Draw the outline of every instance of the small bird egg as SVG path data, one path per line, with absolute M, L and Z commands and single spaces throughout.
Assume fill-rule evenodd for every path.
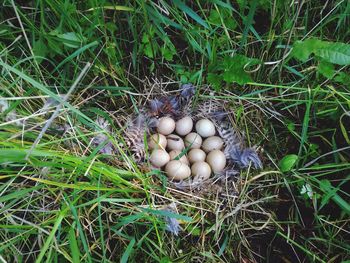
M 195 128 L 198 134 L 202 136 L 203 137 L 207 137 L 215 135 L 215 128 L 214 123 L 207 119 L 201 119 L 196 123 Z
M 164 150 L 160 149 L 156 149 L 152 151 L 150 158 L 150 162 L 156 167 L 161 167 L 168 163 L 170 159 L 170 157 L 168 153 Z
M 191 131 L 193 127 L 193 122 L 191 118 L 187 116 L 181 119 L 176 122 L 176 126 L 175 130 L 178 135 L 183 136 L 184 136 L 191 132 Z
M 167 147 L 170 151 L 173 150 L 181 150 L 185 148 L 184 142 L 182 138 L 181 139 L 178 135 L 172 134 L 171 134 L 167 136 Z
M 226 164 L 226 158 L 223 152 L 219 150 L 212 150 L 207 156 L 206 160 L 207 162 L 211 167 L 214 173 L 215 172 L 220 172 L 225 168 Z
M 202 143 L 202 139 L 200 135 L 196 133 L 192 132 L 185 137 L 185 145 L 191 149 L 195 149 L 200 148 Z
M 177 180 L 182 180 L 187 178 L 190 177 L 191 173 L 191 171 L 190 167 L 186 164 L 178 160 L 171 160 L 165 167 L 165 171 L 170 179 Z
M 165 136 L 161 134 L 157 133 L 158 134 L 152 134 L 149 139 L 148 141 L 148 145 L 149 149 L 156 149 L 160 148 L 161 149 L 165 149 L 167 145 L 167 140 Z
M 191 172 L 192 176 L 196 176 L 198 179 L 205 180 L 209 178 L 211 174 L 211 169 L 208 163 L 201 161 L 202 162 L 197 162 L 192 165 L 191 168 Z
M 172 133 L 175 129 L 175 122 L 172 118 L 168 117 L 162 117 L 159 121 L 157 128 L 157 131 L 162 134 L 164 135 L 168 135 Z
M 207 153 L 213 150 L 220 150 L 223 146 L 224 142 L 223 141 L 220 137 L 216 136 L 211 136 L 204 140 L 203 144 L 202 145 L 202 149 Z
M 189 165 L 189 162 L 187 157 L 185 156 L 187 155 L 182 155 L 179 159 L 178 157 L 182 152 L 179 150 L 173 150 L 169 152 L 170 160 L 175 160 L 175 158 L 180 161 L 188 165 Z
M 204 151 L 200 149 L 193 149 L 189 151 L 188 156 L 189 161 L 192 163 L 205 161 L 206 155 Z

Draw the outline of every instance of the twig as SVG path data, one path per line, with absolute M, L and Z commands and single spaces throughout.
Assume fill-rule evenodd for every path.
M 320 159 L 326 156 L 339 152 L 349 149 L 350 149 L 350 146 L 345 146 L 347 147 L 340 148 L 336 150 L 334 150 L 332 151 L 319 156 L 306 164 L 305 164 L 303 168 L 306 168 L 310 166 L 316 162 Z
M 82 71 L 79 75 L 78 77 L 70 88 L 66 95 L 63 98 L 61 102 L 57 106 L 55 111 L 47 122 L 34 142 L 28 152 L 25 158 L 25 160 L 28 160 L 29 157 L 32 152 L 36 146 L 40 141 L 44 134 L 58 114 L 63 105 L 68 99 L 72 92 L 73 92 L 77 85 L 88 70 L 90 68 L 91 64 L 91 63 L 88 62 L 85 66 Z

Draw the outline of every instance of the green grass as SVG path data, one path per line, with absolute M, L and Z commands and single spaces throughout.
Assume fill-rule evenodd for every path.
M 350 5 L 348 1 L 269 1 L 265 0 L 213 1 L 119 1 L 117 5 L 103 0 L 73 1 L 44 0 L 32 1 L 5 0 L 0 10 L 0 260 L 6 262 L 142 262 L 336 262 L 350 260 L 349 216 L 350 212 L 349 176 L 350 164 L 350 80 L 349 76 L 350 54 Z M 161 174 L 137 166 L 127 152 L 120 148 L 125 119 L 147 100 L 150 91 L 158 84 L 167 91 L 178 89 L 180 83 L 193 83 L 199 88 L 198 101 L 214 98 L 228 101 L 237 127 L 243 132 L 246 144 L 259 147 L 264 165 L 264 170 L 244 170 L 235 188 L 239 193 L 225 192 L 227 202 L 223 206 L 221 197 L 213 195 L 197 197 L 171 189 Z M 105 133 L 119 150 L 114 157 L 102 156 L 91 140 L 95 135 Z M 41 110 L 48 97 L 64 105 L 28 158 L 27 154 L 56 108 L 52 106 L 46 113 Z M 166 216 L 177 217 L 183 230 L 177 238 L 166 232 L 162 217 Z M 107 119 L 113 128 L 109 134 L 94 121 L 98 116 Z M 172 202 L 177 203 L 178 214 L 160 210 Z M 65 102 L 58 94 L 66 93 L 73 86 L 73 94 Z M 79 76 L 88 62 L 91 66 L 79 81 Z

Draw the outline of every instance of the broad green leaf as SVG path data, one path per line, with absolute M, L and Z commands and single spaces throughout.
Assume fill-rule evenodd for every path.
M 170 258 L 166 257 L 164 259 L 163 257 L 160 261 L 160 263 L 172 263 L 173 262 Z
M 48 55 L 51 57 L 55 54 L 63 55 L 63 51 L 64 45 L 60 42 L 62 41 L 58 41 L 56 37 L 48 36 L 46 38 L 50 53 L 49 51 Z
M 154 56 L 156 51 L 152 49 L 152 46 L 149 34 L 145 33 L 144 32 L 142 39 L 143 47 L 143 51 L 146 56 L 150 58 L 154 58 Z M 155 46 L 156 45 L 153 45 L 153 49 Z M 151 38 L 153 35 L 152 33 Z
M 48 49 L 43 40 L 40 37 L 40 39 L 34 42 L 33 47 L 33 52 L 35 56 L 35 60 L 40 64 L 42 61 L 44 57 L 46 57 L 48 50 Z
M 224 26 L 229 29 L 232 30 L 233 30 L 237 27 L 237 23 L 236 21 L 230 13 L 230 11 L 226 9 L 220 8 L 219 11 L 215 9 L 212 9 L 208 18 L 209 22 L 214 25 L 219 26 Z
M 209 73 L 207 77 L 207 81 L 212 85 L 214 89 L 218 91 L 220 90 L 223 79 L 223 78 L 220 74 L 210 73 Z
M 319 56 L 325 60 L 331 63 L 341 65 L 349 65 L 350 63 L 350 46 L 349 44 L 339 43 L 329 43 L 328 41 L 329 45 L 327 47 L 318 49 L 314 53 Z
M 215 25 L 221 25 L 221 17 L 222 17 L 220 13 L 215 9 L 212 9 L 210 12 L 210 14 L 208 18 L 209 22 Z
M 233 83 L 235 82 L 241 85 L 243 85 L 249 82 L 252 82 L 252 80 L 251 76 L 243 71 L 237 70 L 238 71 L 229 70 L 231 71 L 226 71 L 223 75 L 224 80 L 229 83 Z
M 68 33 L 61 34 L 57 34 L 57 37 L 61 39 L 62 40 L 64 45 L 68 47 L 75 48 L 77 48 L 81 46 L 83 41 L 84 40 L 75 33 L 73 32 L 66 32 Z
M 245 84 L 252 81 L 250 74 L 245 71 L 245 68 L 251 66 L 255 65 L 260 63 L 260 61 L 256 59 L 252 59 L 244 56 L 242 55 L 236 55 L 232 57 L 225 57 L 223 63 L 224 72 L 223 74 L 223 78 L 226 82 L 231 83 L 235 82 L 241 85 Z
M 165 38 L 164 42 L 165 42 L 163 46 L 161 48 L 161 53 L 165 60 L 169 61 L 173 60 L 174 55 L 176 55 L 177 54 L 176 49 L 172 42 L 168 39 L 170 38 Z
M 317 69 L 319 73 L 323 75 L 325 77 L 329 79 L 333 79 L 332 78 L 335 72 L 334 65 L 329 62 L 322 60 L 321 61 L 319 64 Z
M 313 39 L 308 39 L 304 41 L 298 41 L 293 45 L 293 49 L 291 55 L 296 58 L 304 62 L 313 54 L 327 62 L 339 65 L 350 65 L 350 44 L 348 44 L 337 42 L 329 42 L 316 39 L 312 38 Z
M 306 62 L 309 58 L 311 54 L 315 52 L 316 49 L 323 47 L 326 45 L 323 41 L 316 39 L 312 39 L 314 38 L 303 41 L 298 41 L 294 43 L 293 48 L 291 54 L 294 57 L 303 62 Z
M 350 86 L 350 75 L 343 72 L 341 72 L 337 74 L 334 79 L 335 81 L 341 83 L 345 85 Z
M 289 154 L 291 155 L 285 155 L 287 156 L 283 157 L 279 163 L 279 167 L 282 172 L 287 172 L 291 170 L 294 166 L 296 163 L 298 159 L 298 156 L 294 154 Z

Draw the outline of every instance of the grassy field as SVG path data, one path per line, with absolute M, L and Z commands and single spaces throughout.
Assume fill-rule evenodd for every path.
M 0 11 L 0 262 L 173 262 L 350 262 L 350 74 L 350 1 L 297 0 L 173 1 L 135 1 L 75 0 L 2 0 Z M 120 148 L 125 121 L 143 105 L 154 91 L 175 91 L 184 83 L 192 83 L 197 87 L 196 100 L 225 99 L 233 112 L 235 125 L 243 133 L 246 146 L 257 146 L 264 168 L 260 170 L 250 168 L 242 170 L 234 192 L 226 192 L 225 201 L 215 194 L 194 195 L 169 187 L 164 175 L 136 165 L 128 153 Z M 117 150 L 111 155 L 101 153 L 108 142 L 96 143 L 100 138 L 107 138 Z M 181 230 L 177 236 L 167 230 L 169 217 L 180 224 Z M 176 204 L 175 213 L 163 209 L 170 204 Z M 107 119 L 108 129 L 101 121 Z

